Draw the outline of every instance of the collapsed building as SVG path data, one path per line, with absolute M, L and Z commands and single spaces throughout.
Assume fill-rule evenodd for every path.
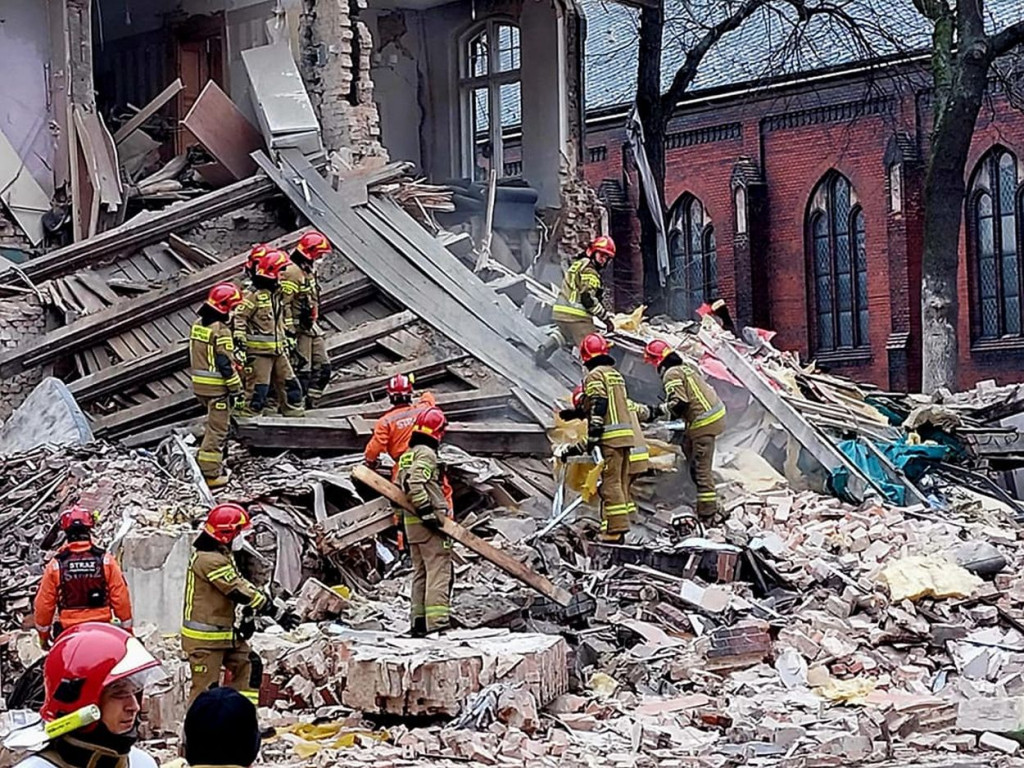
M 0 431 L 0 513 L 9 530 L 0 553 L 3 692 L 22 702 L 40 652 L 30 638 L 30 602 L 61 508 L 78 501 L 101 513 L 100 540 L 119 553 L 136 602 L 139 631 L 172 673 L 164 688 L 150 692 L 144 726 L 152 748 L 170 755 L 183 712 L 187 674 L 175 641 L 190 540 L 212 497 L 197 477 L 189 445 L 198 412 L 185 372 L 187 327 L 210 284 L 236 276 L 253 242 L 291 246 L 309 226 L 326 233 L 336 251 L 323 272 L 322 318 L 335 374 L 319 408 L 306 419 L 238 419 L 229 460 L 236 472 L 217 498 L 256 505 L 256 534 L 245 564 L 255 580 L 290 593 L 307 623 L 291 634 L 266 628 L 254 641 L 264 664 L 260 714 L 278 732 L 263 754 L 271 762 L 338 762 L 670 765 L 791 760 L 820 766 L 865 759 L 944 761 L 950 752 L 1017 751 L 1024 659 L 1024 593 L 1015 471 L 1023 458 L 1011 420 L 1024 409 L 1020 388 L 983 387 L 937 400 L 882 392 L 827 374 L 772 345 L 769 331 L 618 317 L 615 354 L 635 398 L 655 401 L 658 381 L 639 358 L 644 339 L 657 334 L 691 350 L 729 407 L 729 427 L 715 468 L 728 521 L 709 531 L 693 525 L 686 501 L 691 492 L 670 433 L 650 433 L 657 471 L 640 484 L 636 536 L 624 547 L 593 542 L 594 514 L 551 475 L 550 446 L 572 429 L 551 413 L 579 379 L 579 365 L 564 351 L 537 368 L 532 353 L 544 337 L 554 267 L 603 226 L 594 196 L 578 178 L 580 17 L 562 3 L 373 7 L 326 2 L 243 5 L 193 2 L 102 10 L 68 0 L 11 16 L 43 33 L 64 86 L 41 108 L 55 123 L 35 158 L 68 172 L 40 191 L 13 184 L 4 199 L 11 264 L 1 272 L 5 421 Z M 389 504 L 355 476 L 388 376 L 412 372 L 452 418 L 444 458 L 455 484 L 459 522 L 497 550 L 460 550 L 453 615 L 461 628 L 441 638 L 408 639 L 407 578 L 395 548 Z M 43 167 L 18 155 L 17 169 Z

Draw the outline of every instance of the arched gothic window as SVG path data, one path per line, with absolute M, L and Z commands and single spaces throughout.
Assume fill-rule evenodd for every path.
M 855 192 L 846 177 L 833 171 L 821 180 L 812 194 L 806 220 L 807 240 L 809 253 L 811 326 L 814 330 L 813 345 L 815 353 L 867 347 L 869 343 L 868 324 L 867 273 L 864 217 Z
M 493 18 L 482 22 L 461 37 L 459 88 L 462 113 L 462 156 L 463 174 L 478 181 L 486 181 L 492 167 L 498 169 L 499 178 L 505 175 L 504 133 L 521 123 L 521 49 L 519 28 L 509 20 Z
M 718 291 L 717 276 L 717 249 L 714 228 L 710 216 L 699 199 L 687 194 L 682 196 L 673 207 L 670 215 L 669 240 L 670 273 L 669 278 L 669 313 L 677 319 L 693 319 L 695 311 L 704 303 L 714 299 Z
M 1003 148 L 995 148 L 979 161 L 972 177 L 968 199 L 968 235 L 972 277 L 972 322 L 974 340 L 989 340 L 1022 335 L 1021 316 L 1021 185 L 1017 158 Z

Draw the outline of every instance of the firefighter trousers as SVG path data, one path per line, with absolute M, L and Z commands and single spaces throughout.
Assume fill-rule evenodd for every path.
M 709 517 L 714 515 L 718 508 L 717 496 L 713 472 L 713 462 L 716 440 L 715 436 L 705 436 L 687 438 L 684 442 L 684 451 L 688 459 L 690 475 L 696 487 L 696 512 L 699 517 Z
M 629 496 L 630 479 L 629 472 L 629 461 L 630 447 L 618 448 L 601 446 L 604 463 L 598 493 L 601 499 L 601 510 L 602 514 L 601 533 L 614 536 L 628 532 L 630 526 L 629 515 L 634 506 Z
M 301 363 L 301 368 L 296 372 L 305 393 L 313 404 L 320 398 L 330 381 L 331 371 L 330 363 L 326 350 L 324 335 L 313 335 L 299 331 L 296 338 L 296 351 Z
M 301 411 L 304 402 L 301 388 L 292 368 L 287 353 L 273 356 L 255 356 L 251 359 L 254 383 L 250 405 L 250 410 L 258 414 L 264 410 L 272 385 L 276 392 L 285 391 L 286 403 L 280 403 L 282 409 L 288 408 L 294 411 Z
M 223 474 L 224 455 L 230 426 L 230 412 L 229 395 L 214 396 L 196 396 L 206 410 L 206 416 L 203 439 L 197 455 L 197 463 L 204 477 L 208 479 L 220 478 Z
M 250 647 L 245 641 L 236 640 L 234 647 L 220 648 L 205 648 L 197 646 L 192 640 L 183 637 L 182 646 L 187 655 L 191 673 L 190 705 L 200 693 L 219 684 L 222 668 L 229 673 L 226 685 L 236 690 L 251 701 L 254 705 L 258 705 L 258 687 L 253 687 L 251 678 L 252 672 L 252 664 L 250 660 Z
M 433 533 L 426 539 L 409 545 L 413 571 L 411 599 L 411 617 L 414 628 L 418 623 L 424 625 L 427 632 L 442 630 L 450 625 L 450 605 L 453 582 L 453 570 L 451 540 L 446 536 Z

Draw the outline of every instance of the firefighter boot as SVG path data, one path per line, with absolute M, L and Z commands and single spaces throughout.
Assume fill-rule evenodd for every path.
M 252 399 L 250 401 L 247 415 L 251 415 L 256 416 L 261 415 L 266 407 L 270 389 L 270 385 L 266 383 L 259 383 L 254 388 Z
M 535 352 L 534 358 L 538 366 L 548 360 L 551 356 L 563 343 L 561 336 L 558 332 L 553 332 Z
M 285 381 L 286 398 L 286 402 L 281 404 L 280 410 L 282 415 L 288 417 L 302 417 L 306 414 L 303 406 L 304 400 L 304 391 L 301 384 L 297 378 L 292 378 Z
M 228 484 L 231 472 L 228 468 L 224 468 L 219 476 L 214 478 L 206 478 L 206 483 L 209 488 L 213 489 L 222 487 Z

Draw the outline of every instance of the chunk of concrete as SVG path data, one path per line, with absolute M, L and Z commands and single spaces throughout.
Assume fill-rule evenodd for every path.
M 1024 730 L 1024 697 L 975 697 L 959 702 L 957 710 L 956 729 L 960 731 L 983 733 L 989 731 L 997 733 L 1012 733 Z
M 182 599 L 195 533 L 187 528 L 173 530 L 149 530 L 142 532 L 130 531 L 124 538 L 122 544 L 122 569 L 132 597 L 133 619 L 136 626 L 146 623 L 155 624 L 161 633 L 177 633 L 180 629 L 182 610 Z
M 12 454 L 32 450 L 43 445 L 69 446 L 90 443 L 94 438 L 87 419 L 65 384 L 56 378 L 44 378 L 0 428 L 0 454 Z

